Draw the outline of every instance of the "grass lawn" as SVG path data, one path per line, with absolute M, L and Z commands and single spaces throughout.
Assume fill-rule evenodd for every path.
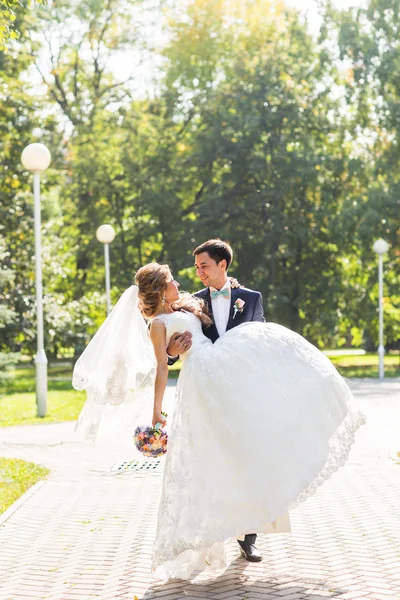
M 6 383 L 5 392 L 0 392 L 0 427 L 16 425 L 25 425 L 69 421 L 77 419 L 86 399 L 86 393 L 74 390 L 71 383 L 72 375 L 72 367 L 64 363 L 60 365 L 48 365 L 48 396 L 46 417 L 40 418 L 36 416 L 35 381 L 35 367 L 32 365 L 20 367 L 10 372 L 10 376 Z M 170 369 L 170 378 L 177 378 L 182 364 L 178 361 Z
M 40 419 L 36 415 L 35 386 L 35 370 L 33 365 L 20 367 L 11 372 L 4 394 L 0 395 L 0 427 L 15 425 L 69 421 L 77 419 L 85 401 L 86 393 L 73 390 L 71 383 L 71 365 L 51 365 L 48 369 L 48 408 L 46 417 Z M 348 355 L 334 355 L 330 358 L 337 369 L 344 377 L 369 377 L 376 378 L 378 374 L 378 358 L 376 354 Z M 385 356 L 385 377 L 400 377 L 400 358 L 398 353 Z M 170 368 L 170 378 L 177 378 L 181 367 L 180 360 Z
M 378 368 L 379 360 L 377 354 L 351 355 L 341 355 L 331 356 L 327 353 L 328 356 L 341 375 L 345 377 L 366 377 L 377 378 L 378 374 Z M 400 377 L 400 356 L 398 352 L 395 354 L 387 354 L 384 359 L 385 371 L 385 377 Z
M 45 478 L 50 470 L 38 465 L 18 459 L 0 458 L 0 515 L 21 496 L 27 490 L 38 481 Z
M 15 425 L 69 421 L 77 419 L 85 401 L 86 393 L 75 391 L 71 384 L 71 366 L 55 366 L 48 367 L 48 392 L 47 415 L 43 418 L 36 417 L 35 380 L 35 366 L 26 366 L 18 368 L 11 372 L 6 384 L 5 394 L 0 396 L 0 427 Z

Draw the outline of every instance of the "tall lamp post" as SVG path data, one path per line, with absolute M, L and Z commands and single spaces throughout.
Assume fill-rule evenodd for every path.
M 384 357 L 385 351 L 383 341 L 383 256 L 388 250 L 389 246 L 387 242 L 381 238 L 376 240 L 373 246 L 374 251 L 378 254 L 378 268 L 379 290 L 379 344 L 378 348 L 379 364 L 379 379 L 384 379 Z
M 114 240 L 115 236 L 115 230 L 110 224 L 104 224 L 97 228 L 96 235 L 98 241 L 104 244 L 105 268 L 106 295 L 107 303 L 107 316 L 111 310 L 110 285 L 110 273 L 109 250 L 109 244 Z
M 37 416 L 42 417 L 46 416 L 47 402 L 47 359 L 44 346 L 43 303 L 42 268 L 41 249 L 41 217 L 40 194 L 40 173 L 44 172 L 48 167 L 51 161 L 51 153 L 45 145 L 38 143 L 34 143 L 27 146 L 22 152 L 21 159 L 23 166 L 28 170 L 34 174 L 33 191 L 34 189 L 34 219 L 35 243 L 36 297 L 37 325 L 37 353 L 35 357 L 36 375 L 36 392 Z

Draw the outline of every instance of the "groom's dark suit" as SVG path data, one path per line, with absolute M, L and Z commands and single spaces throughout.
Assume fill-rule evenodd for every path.
M 230 301 L 231 305 L 226 331 L 243 323 L 255 321 L 261 322 L 265 321 L 262 301 L 262 297 L 260 293 L 246 288 L 232 288 Z M 208 327 L 203 325 L 203 334 L 207 337 L 214 343 L 219 337 L 218 331 L 214 323 L 214 318 L 211 300 L 211 296 L 209 288 L 205 288 L 194 294 L 194 296 L 204 300 L 208 308 L 213 324 Z M 234 317 L 234 304 L 237 299 L 242 299 L 245 303 L 242 312 L 237 312 Z

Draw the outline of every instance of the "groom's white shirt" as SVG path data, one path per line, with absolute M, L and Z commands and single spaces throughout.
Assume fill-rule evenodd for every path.
M 211 299 L 211 302 L 214 318 L 215 323 L 219 336 L 222 336 L 226 331 L 227 326 L 229 318 L 230 309 L 231 305 L 230 297 L 220 296 L 214 299 Z M 228 280 L 221 289 L 220 292 L 224 289 L 229 289 L 231 294 L 231 287 L 230 280 Z M 209 288 L 210 292 L 217 291 L 216 289 L 210 286 Z

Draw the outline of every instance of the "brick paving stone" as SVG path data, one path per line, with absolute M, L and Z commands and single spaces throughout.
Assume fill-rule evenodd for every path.
M 372 593 L 371 592 L 370 599 L 373 600 L 399 600 L 399 597 L 393 597 L 393 596 L 389 594 L 385 594 L 379 593 L 380 594 Z
M 245 595 L 244 597 L 252 600 L 264 600 L 265 597 L 269 598 L 272 600 L 277 600 L 278 596 L 272 593 L 268 592 L 259 593 L 255 592 L 252 589 L 252 591 Z M 242 600 L 243 596 L 242 595 L 241 600 Z M 219 598 L 219 595 L 216 597 Z
M 361 600 L 366 597 L 365 596 L 365 592 L 359 592 L 356 591 L 352 592 L 348 592 L 342 595 L 341 595 L 337 597 L 341 599 L 339 600 Z
M 290 593 L 284 596 L 285 600 L 300 600 L 304 598 L 304 595 L 297 593 Z

